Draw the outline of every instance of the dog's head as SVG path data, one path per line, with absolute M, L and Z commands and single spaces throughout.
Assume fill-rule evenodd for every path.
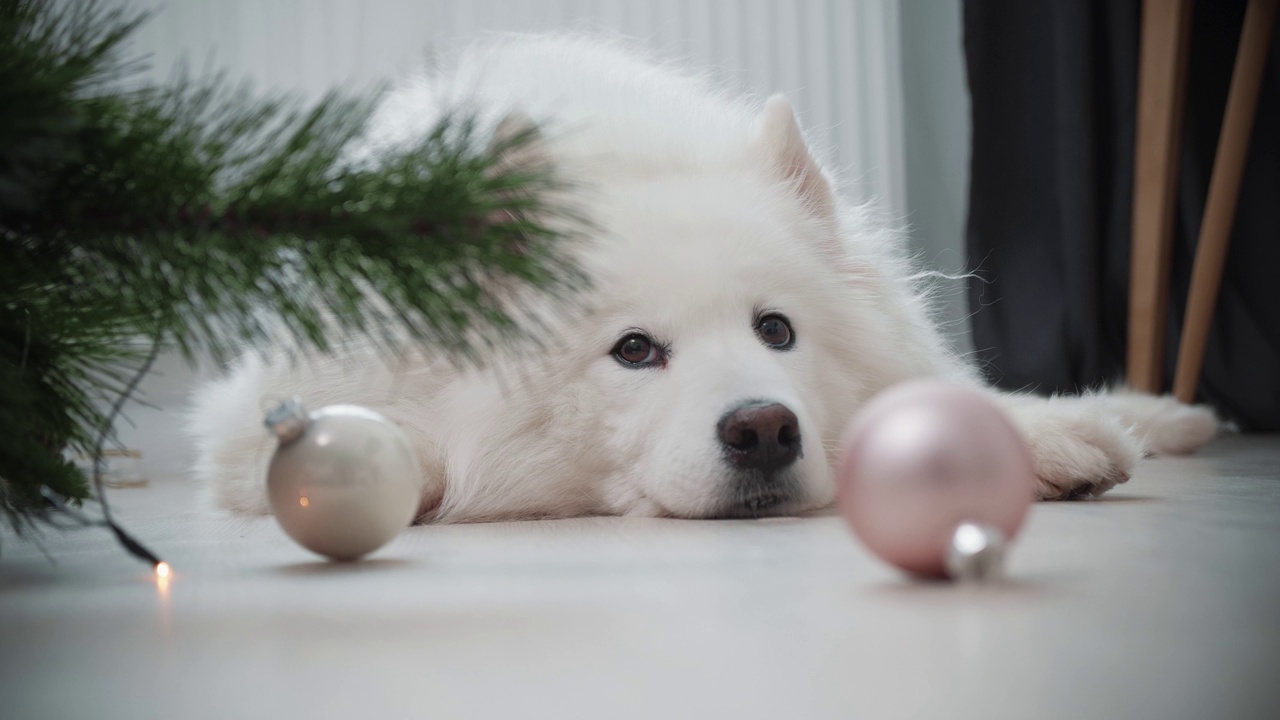
M 596 211 L 606 237 L 589 252 L 586 265 L 594 281 L 590 315 L 566 329 L 575 376 L 562 390 L 574 396 L 572 411 L 591 415 L 581 441 L 600 444 L 599 454 L 618 461 L 600 491 L 604 505 L 615 511 L 694 517 L 760 516 L 787 513 L 828 504 L 834 494 L 826 447 L 834 441 L 848 393 L 855 391 L 848 356 L 852 294 L 840 266 L 843 261 L 831 186 L 806 147 L 789 104 L 775 97 L 756 124 L 741 166 L 620 181 L 606 190 Z

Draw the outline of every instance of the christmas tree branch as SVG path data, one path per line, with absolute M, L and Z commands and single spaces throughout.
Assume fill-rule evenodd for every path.
M 555 202 L 563 183 L 547 165 L 511 162 L 537 140 L 534 128 L 497 139 L 466 113 L 448 115 L 416 141 L 371 155 L 359 153 L 377 97 L 328 97 L 310 108 L 279 98 L 258 98 L 220 77 L 198 82 L 182 75 L 167 87 L 120 85 L 139 65 L 124 58 L 127 39 L 146 18 L 89 1 L 52 4 L 38 0 L 0 0 L 0 508 L 18 530 L 31 509 L 47 504 L 40 487 L 72 500 L 88 497 L 86 478 L 65 456 L 78 451 L 99 458 L 123 406 L 137 379 L 127 368 L 145 367 L 158 346 L 219 358 L 281 342 L 302 351 L 329 351 L 345 337 L 361 337 L 381 348 L 445 353 L 455 359 L 483 362 L 486 352 L 522 336 L 531 320 L 508 300 L 511 288 L 535 287 L 554 297 L 566 297 L 584 281 L 561 248 L 583 223 Z M 138 337 L 159 339 L 139 347 Z

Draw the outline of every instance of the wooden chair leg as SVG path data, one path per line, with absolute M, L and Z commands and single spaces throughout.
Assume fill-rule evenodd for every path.
M 1169 269 L 1182 120 L 1191 0 L 1143 0 L 1135 150 L 1131 264 L 1126 381 L 1134 388 L 1154 393 L 1161 391 L 1164 341 L 1166 325 Z
M 1247 7 L 1227 101 L 1192 272 L 1185 318 L 1175 374 L 1174 394 L 1182 403 L 1194 402 L 1236 212 L 1239 189 L 1247 161 L 1247 154 L 1277 6 L 1276 0 L 1250 0 Z

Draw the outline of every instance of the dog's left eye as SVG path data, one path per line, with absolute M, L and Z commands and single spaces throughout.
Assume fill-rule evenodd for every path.
M 792 348 L 795 341 L 794 334 L 788 320 L 783 316 L 776 314 L 762 316 L 756 323 L 756 333 L 765 344 L 774 349 L 784 350 Z

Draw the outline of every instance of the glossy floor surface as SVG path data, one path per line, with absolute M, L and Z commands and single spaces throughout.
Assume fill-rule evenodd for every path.
M 736 718 L 1280 718 L 1280 437 L 1228 437 L 1193 458 L 1146 460 L 1131 482 L 1099 501 L 1037 505 L 1011 557 L 1009 582 L 979 589 L 909 582 L 865 553 L 834 516 L 753 521 L 677 521 L 615 518 L 412 528 L 368 561 L 341 566 L 318 562 L 287 539 L 270 518 L 221 517 L 199 507 L 195 487 L 157 477 L 146 489 L 116 490 L 112 496 L 129 529 L 172 562 L 176 575 L 160 583 L 97 529 L 45 535 L 52 566 L 34 545 L 0 536 L 0 716 L 7 718 L 323 718 L 327 717 Z

